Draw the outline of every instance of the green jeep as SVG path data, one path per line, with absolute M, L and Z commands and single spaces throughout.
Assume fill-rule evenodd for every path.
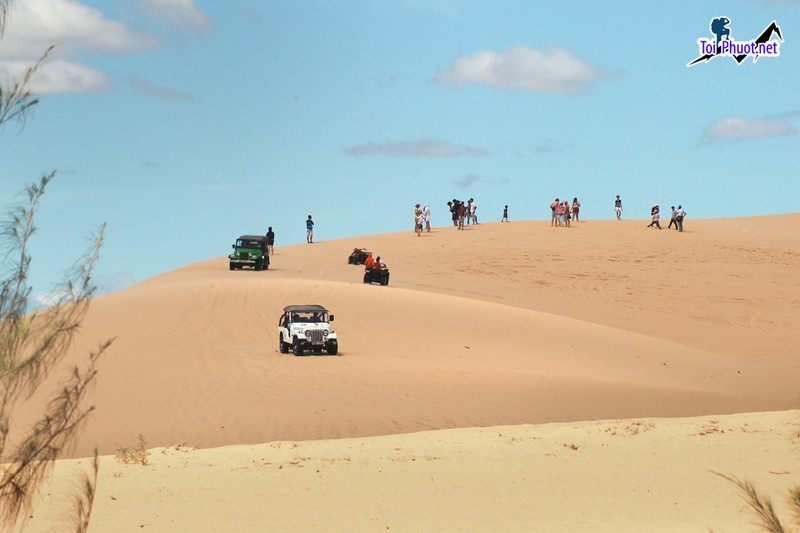
M 249 235 L 241 235 L 231 247 L 235 250 L 229 256 L 229 266 L 230 270 L 240 269 L 246 266 L 251 266 L 257 271 L 269 269 L 269 257 L 267 251 L 267 240 L 265 236 Z

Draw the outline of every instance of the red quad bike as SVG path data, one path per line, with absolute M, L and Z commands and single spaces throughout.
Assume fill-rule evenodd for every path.
M 381 268 L 369 268 L 365 270 L 363 281 L 365 284 L 370 283 L 377 283 L 383 286 L 387 286 L 389 284 L 389 280 L 390 274 L 388 268 L 384 265 L 382 265 Z

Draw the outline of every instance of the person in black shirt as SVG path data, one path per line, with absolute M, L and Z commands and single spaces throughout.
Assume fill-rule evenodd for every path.
M 269 255 L 272 255 L 274 252 L 273 248 L 275 236 L 275 234 L 272 228 L 273 227 L 269 227 L 267 233 L 266 232 L 267 246 L 267 251 Z

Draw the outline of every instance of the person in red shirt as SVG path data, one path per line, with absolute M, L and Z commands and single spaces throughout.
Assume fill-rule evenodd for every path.
M 369 252 L 367 257 L 365 261 L 365 269 L 368 269 L 373 268 L 374 264 L 374 259 L 371 252 Z

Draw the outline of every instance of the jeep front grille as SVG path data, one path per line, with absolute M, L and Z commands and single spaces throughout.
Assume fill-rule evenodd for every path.
M 311 330 L 308 339 L 311 342 L 315 344 L 321 344 L 323 341 L 323 334 L 322 330 Z

